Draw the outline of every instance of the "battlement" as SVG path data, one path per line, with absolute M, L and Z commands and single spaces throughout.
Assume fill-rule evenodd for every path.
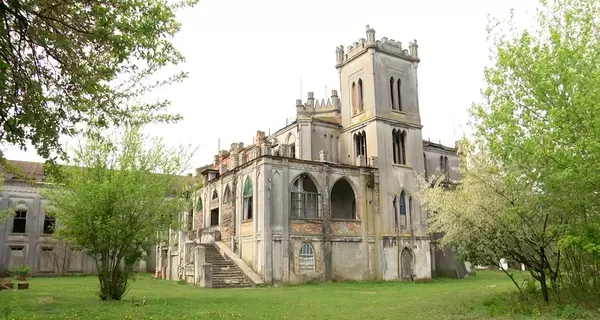
M 341 101 L 338 95 L 337 90 L 331 90 L 331 97 L 326 100 L 324 99 L 319 100 L 314 98 L 314 92 L 308 92 L 307 102 L 303 102 L 302 99 L 296 99 L 296 106 L 298 111 L 312 111 L 312 109 L 320 109 L 324 111 L 340 110 L 341 106 Z
M 392 55 L 417 62 L 419 63 L 417 39 L 409 43 L 408 49 L 403 49 L 401 42 L 384 37 L 380 40 L 375 40 L 375 30 L 368 25 L 366 27 L 366 38 L 361 38 L 356 42 L 349 46 L 345 51 L 343 46 L 336 47 L 336 68 L 351 60 L 355 57 L 361 54 L 370 48 L 375 48 L 375 49 Z

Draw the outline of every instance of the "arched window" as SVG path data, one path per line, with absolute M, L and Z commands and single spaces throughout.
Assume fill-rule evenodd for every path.
M 21 203 L 19 203 L 15 208 L 15 214 L 13 220 L 12 233 L 26 233 L 27 218 L 28 208 L 25 204 Z
M 402 97 L 401 90 L 402 86 L 401 79 L 398 79 L 397 81 L 397 85 L 398 103 L 398 110 L 402 111 Z
M 352 107 L 353 115 L 359 114 L 358 113 L 358 101 L 359 97 L 358 93 L 358 89 L 356 85 L 353 81 L 351 89 L 352 95 Z
M 363 110 L 363 83 L 361 79 L 359 77 L 358 84 L 358 108 L 359 112 L 362 112 Z
M 406 192 L 402 191 L 399 198 L 399 206 L 400 224 L 401 228 L 406 228 L 407 222 L 406 211 L 406 198 L 405 193 Z
M 247 176 L 245 181 L 242 195 L 243 199 L 243 217 L 245 220 L 249 220 L 253 218 L 253 187 L 249 177 L 248 178 Z
M 355 145 L 356 155 L 357 157 L 361 155 L 366 157 L 367 153 L 366 152 L 366 134 L 364 130 L 363 130 L 354 135 Z
M 406 165 L 407 164 L 406 157 L 406 146 L 405 148 L 406 140 L 406 132 L 396 129 L 392 130 L 393 154 L 393 159 L 394 163 Z
M 312 180 L 308 174 L 301 174 L 296 179 L 292 185 L 291 196 L 291 216 L 297 218 L 311 218 L 320 217 L 320 195 L 313 180 Z
M 299 272 L 315 272 L 315 254 L 314 249 L 312 245 L 308 243 L 303 243 L 300 249 L 299 256 Z
M 196 203 L 196 208 L 195 208 L 197 212 L 202 211 L 203 207 L 203 205 L 202 200 L 200 196 L 199 195 Z
M 212 195 L 211 200 L 218 200 L 218 194 L 216 190 L 213 190 L 213 191 Z
M 394 79 L 392 76 L 389 81 L 390 83 L 390 92 L 391 106 L 394 111 L 396 108 L 396 106 L 394 96 Z

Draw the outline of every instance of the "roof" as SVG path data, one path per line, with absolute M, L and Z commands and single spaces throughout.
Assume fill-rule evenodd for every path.
M 25 178 L 31 179 L 35 179 L 37 175 L 45 176 L 44 167 L 44 163 L 26 161 L 14 160 L 6 160 L 9 166 L 15 167 L 18 171 L 17 174 L 23 174 Z

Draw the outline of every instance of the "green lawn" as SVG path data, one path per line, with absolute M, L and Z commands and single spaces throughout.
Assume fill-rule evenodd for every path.
M 509 279 L 501 273 L 488 271 L 478 273 L 476 277 L 461 280 L 437 279 L 430 283 L 340 283 L 240 289 L 203 289 L 170 281 L 154 280 L 147 275 L 141 276 L 134 284 L 123 302 L 101 302 L 95 294 L 98 288 L 97 277 L 36 278 L 30 279 L 30 290 L 0 291 L 0 319 L 4 319 L 6 310 L 10 310 L 9 319 L 310 319 L 490 319 L 489 304 L 484 303 L 503 293 L 515 290 Z M 132 302 L 132 298 L 139 302 L 146 295 L 146 305 L 136 307 Z M 501 313 L 493 319 L 515 319 Z

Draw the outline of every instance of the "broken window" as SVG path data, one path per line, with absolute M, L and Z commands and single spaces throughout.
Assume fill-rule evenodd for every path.
M 366 149 L 366 134 L 364 130 L 359 132 L 354 135 L 355 148 L 357 157 L 362 155 L 366 157 L 367 154 Z
M 15 215 L 13 219 L 13 222 L 12 233 L 26 233 L 27 211 L 28 210 L 22 209 L 17 209 Z
M 346 179 L 342 178 L 335 183 L 332 189 L 331 194 L 331 218 L 348 219 L 356 219 L 356 203 L 355 194 L 352 188 Z
M 247 177 L 244 184 L 243 193 L 243 217 L 245 220 L 249 220 L 253 218 L 253 189 L 252 184 L 249 178 L 250 177 Z
M 395 164 L 400 164 L 407 165 L 406 156 L 406 132 L 395 128 L 392 132 L 393 152 L 393 160 Z
M 55 219 L 53 216 L 46 214 L 44 220 L 43 230 L 43 234 L 52 234 L 54 233 L 55 223 Z
M 302 272 L 315 272 L 315 254 L 313 246 L 309 243 L 303 243 L 300 249 L 299 256 L 299 270 L 302 274 Z
M 294 158 L 296 157 L 295 148 L 295 142 L 294 144 L 290 144 L 289 146 L 289 150 L 290 158 Z
M 301 174 L 293 183 L 291 194 L 291 216 L 299 218 L 315 218 L 321 216 L 319 203 L 320 201 L 320 195 L 313 180 L 306 174 Z

